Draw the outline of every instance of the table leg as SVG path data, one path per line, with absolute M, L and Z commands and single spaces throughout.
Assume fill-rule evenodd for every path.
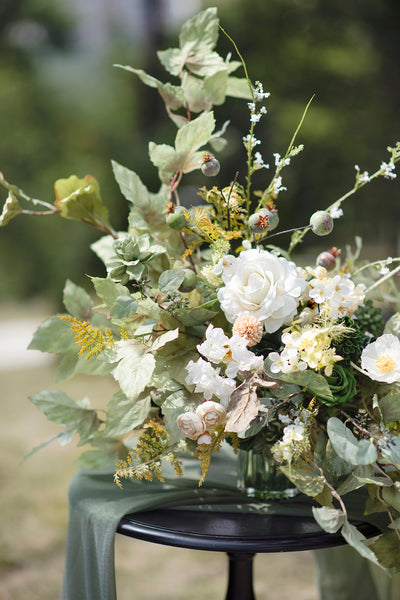
M 253 561 L 254 553 L 242 554 L 244 553 L 227 553 L 229 558 L 229 571 L 228 588 L 226 596 L 226 600 L 255 600 L 253 589 Z

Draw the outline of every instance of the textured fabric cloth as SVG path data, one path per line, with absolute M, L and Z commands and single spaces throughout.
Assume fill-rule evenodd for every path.
M 65 573 L 61 600 L 116 600 L 114 553 L 114 538 L 120 520 L 125 514 L 164 507 L 190 507 L 194 510 L 221 510 L 231 512 L 241 511 L 285 514 L 310 515 L 312 503 L 307 497 L 300 495 L 287 501 L 254 503 L 236 489 L 236 461 L 229 452 L 215 457 L 205 483 L 200 489 L 198 485 L 200 474 L 197 460 L 185 460 L 184 477 L 179 478 L 172 474 L 164 483 L 152 482 L 124 481 L 122 490 L 114 484 L 111 471 L 79 471 L 72 479 L 69 491 L 69 523 L 67 540 Z M 327 555 L 327 560 L 319 562 L 321 599 L 328 600 L 365 600 L 353 592 L 347 596 L 328 593 L 329 586 L 339 590 L 338 579 L 342 571 L 344 583 L 352 572 L 348 568 L 348 560 L 339 549 L 335 554 Z M 376 600 L 392 600 L 390 596 L 383 595 Z M 352 513 L 359 518 L 356 505 Z M 371 595 L 364 599 L 375 600 Z M 359 556 L 354 551 L 355 561 Z

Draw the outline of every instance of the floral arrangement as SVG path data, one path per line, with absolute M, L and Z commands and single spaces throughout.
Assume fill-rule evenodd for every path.
M 109 401 L 105 412 L 91 407 L 88 398 L 76 402 L 61 391 L 43 391 L 30 399 L 47 417 L 63 427 L 55 437 L 63 445 L 78 434 L 80 446 L 92 445 L 82 453 L 79 465 L 97 468 L 113 462 L 118 486 L 123 478 L 162 478 L 162 461 L 170 462 L 180 475 L 183 452 L 199 457 L 204 481 L 212 456 L 224 443 L 273 459 L 288 479 L 303 493 L 315 500 L 314 517 L 327 532 L 339 531 L 364 556 L 386 567 L 400 568 L 400 314 L 394 311 L 399 299 L 393 276 L 400 271 L 400 258 L 384 258 L 368 264 L 361 257 L 361 242 L 357 238 L 356 251 L 331 248 L 320 253 L 312 265 L 295 264 L 291 255 L 309 231 L 318 236 L 327 236 L 342 213 L 342 203 L 359 189 L 381 176 L 393 181 L 395 165 L 400 159 L 400 143 L 388 148 L 389 156 L 372 175 L 356 167 L 355 186 L 330 206 L 311 215 L 308 224 L 292 231 L 287 250 L 272 243 L 280 233 L 278 209 L 280 195 L 285 189 L 282 174 L 303 147 L 295 144 L 307 107 L 284 155 L 275 154 L 272 169 L 257 150 L 256 126 L 265 113 L 268 95 L 260 82 L 252 83 L 240 52 L 227 33 L 240 60 L 220 56 L 215 50 L 220 28 L 215 8 L 208 8 L 184 24 L 179 37 L 179 47 L 159 52 L 158 57 L 175 83 L 164 83 L 139 69 L 123 66 L 160 94 L 177 131 L 173 145 L 149 142 L 149 158 L 159 171 L 160 191 L 151 193 L 132 170 L 113 162 L 115 178 L 131 207 L 126 232 L 114 232 L 94 177 L 58 179 L 54 205 L 34 199 L 1 177 L 0 184 L 9 191 L 0 220 L 1 226 L 20 214 L 55 214 L 87 223 L 106 234 L 91 246 L 106 267 L 106 276 L 92 278 L 96 299 L 68 280 L 64 290 L 66 314 L 53 316 L 38 328 L 29 347 L 61 355 L 57 379 L 64 379 L 80 373 L 114 377 L 119 388 Z M 243 141 L 247 159 L 246 177 L 214 185 L 221 165 L 214 155 L 224 151 L 226 122 L 217 131 L 212 106 L 223 104 L 227 96 L 246 100 L 251 123 Z M 349 521 L 345 495 L 356 490 L 365 495 L 367 513 L 386 512 L 389 525 L 381 535 L 368 543 Z M 201 204 L 181 206 L 180 192 L 184 174 L 199 170 Z M 263 190 L 253 190 L 252 176 L 261 170 L 267 182 Z M 246 77 L 235 77 L 231 73 L 243 66 Z M 33 211 L 23 207 L 26 202 L 35 204 Z M 388 306 L 393 314 L 385 323 Z

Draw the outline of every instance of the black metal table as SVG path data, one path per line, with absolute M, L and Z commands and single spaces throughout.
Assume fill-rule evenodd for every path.
M 229 574 L 226 600 L 255 600 L 253 588 L 253 559 L 256 553 L 271 553 L 321 549 L 346 544 L 340 533 L 329 534 L 322 530 L 312 517 L 278 515 L 251 513 L 234 513 L 159 509 L 126 515 L 120 522 L 117 532 L 134 538 L 170 546 L 201 550 L 226 552 L 229 558 Z M 379 533 L 375 527 L 367 523 L 352 522 L 367 537 L 371 537 Z

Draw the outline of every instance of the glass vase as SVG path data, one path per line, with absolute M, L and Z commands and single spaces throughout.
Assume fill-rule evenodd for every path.
M 266 456 L 249 451 L 239 450 L 238 459 L 238 486 L 240 490 L 246 493 L 248 497 L 264 499 L 272 499 L 291 498 L 297 495 L 298 490 L 280 470 L 278 464 L 273 460 L 272 456 Z

